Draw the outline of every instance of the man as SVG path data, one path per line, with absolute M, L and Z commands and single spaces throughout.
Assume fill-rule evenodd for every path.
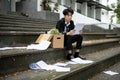
M 64 40 L 65 38 L 64 44 L 66 48 L 67 52 L 67 58 L 66 56 L 67 60 L 71 60 L 73 58 L 77 58 L 78 57 L 82 59 L 87 59 L 85 58 L 84 58 L 79 55 L 80 51 L 83 38 L 80 34 L 77 35 L 73 35 L 75 31 L 74 29 L 75 25 L 74 27 L 74 22 L 70 19 L 72 19 L 72 16 L 74 13 L 72 9 L 65 9 L 63 12 L 64 18 L 63 18 L 57 22 L 56 28 L 58 29 L 60 33 L 64 34 L 64 38 L 65 36 Z M 73 53 L 73 48 L 72 43 L 75 43 L 73 42 L 78 42 L 76 44 L 76 48 L 74 56 L 72 55 Z

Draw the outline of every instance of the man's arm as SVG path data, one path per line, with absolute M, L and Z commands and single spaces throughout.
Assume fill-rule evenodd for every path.
M 61 21 L 58 21 L 56 25 L 56 29 L 58 29 L 60 33 L 62 33 L 61 26 Z

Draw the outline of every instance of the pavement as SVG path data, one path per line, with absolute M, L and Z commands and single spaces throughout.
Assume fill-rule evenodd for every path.
M 106 71 L 111 70 L 111 71 L 119 73 L 119 74 L 113 75 L 113 76 L 106 74 L 102 71 L 102 72 L 96 75 L 90 79 L 87 80 L 120 80 L 120 66 L 120 62 L 119 62 L 117 63 L 105 70 L 103 71 Z

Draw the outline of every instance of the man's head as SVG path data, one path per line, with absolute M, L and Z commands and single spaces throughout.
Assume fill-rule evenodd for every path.
M 65 9 L 63 12 L 65 20 L 65 21 L 70 22 L 71 18 L 72 20 L 72 14 L 73 16 L 74 12 L 72 9 L 68 8 L 69 9 Z

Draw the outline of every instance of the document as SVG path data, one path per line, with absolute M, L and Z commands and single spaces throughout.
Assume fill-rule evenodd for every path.
M 66 63 L 62 63 L 59 62 L 54 64 L 56 66 L 67 66 L 67 64 Z
M 79 23 L 77 24 L 76 24 L 74 29 L 75 31 L 76 32 L 72 35 L 80 34 L 80 30 L 82 30 L 84 26 L 84 24 L 80 23 L 82 24 Z
M 41 43 L 37 44 L 32 44 L 27 46 L 27 49 L 33 49 L 42 50 L 46 50 L 49 46 L 51 43 L 51 42 L 44 40 L 42 40 Z
M 79 64 L 84 64 L 93 63 L 93 61 L 89 60 L 83 60 L 79 58 L 75 58 L 70 60 Z
M 69 65 L 70 64 L 79 64 L 77 63 L 72 61 L 69 61 L 65 63 Z
M 29 65 L 30 69 L 38 69 L 51 70 L 55 70 L 57 72 L 69 72 L 70 70 L 70 68 L 68 67 L 64 67 L 53 65 L 49 65 L 43 61 L 42 60 L 35 63 L 33 63 Z M 61 65 L 61 63 L 57 63 L 57 65 Z M 62 63 L 62 65 L 63 65 L 63 64 Z
M 4 48 L 0 48 L 0 50 L 5 50 L 16 49 L 26 49 L 26 47 L 2 47 Z
M 111 71 L 104 71 L 105 74 L 108 74 L 112 76 L 118 74 L 119 74 L 119 73 Z

